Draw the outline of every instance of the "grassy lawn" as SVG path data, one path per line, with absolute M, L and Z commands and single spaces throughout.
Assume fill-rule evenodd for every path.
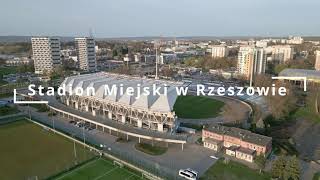
M 272 177 L 268 174 L 264 173 L 260 174 L 259 171 L 250 169 L 244 165 L 234 162 L 231 161 L 227 164 L 224 163 L 222 159 L 219 159 L 213 166 L 209 168 L 205 174 L 199 179 L 201 179 L 206 180 L 204 179 L 209 179 L 230 180 L 268 180 Z
M 77 158 L 75 158 L 74 151 L 74 143 L 71 141 L 59 135 L 55 134 L 50 131 L 46 130 L 39 126 L 25 120 L 21 120 L 0 126 L 0 140 L 1 144 L 0 153 L 0 157 L 1 161 L 0 166 L 0 179 L 8 179 L 12 180 L 19 179 L 26 179 L 37 176 L 39 179 L 43 179 L 75 166 L 75 162 L 80 163 L 94 157 L 95 155 L 87 149 L 84 149 L 82 145 L 76 143 L 76 150 Z
M 30 106 L 36 109 L 37 109 L 38 112 L 45 112 L 49 111 L 49 108 L 44 104 L 29 104 Z
M 7 84 L 9 83 L 7 82 L 2 79 L 0 79 L 0 86 Z
M 6 93 L 4 94 L 0 94 L 0 98 L 4 98 L 13 97 L 13 93 Z
M 320 180 L 320 172 L 316 173 L 315 172 L 313 179 L 314 180 Z
M 195 119 L 202 118 L 209 118 L 218 116 L 221 111 L 221 109 L 224 105 L 224 102 L 209 98 L 208 97 L 196 96 L 186 95 L 188 96 L 179 96 L 174 106 L 174 110 L 178 117 L 183 118 Z
M 0 107 L 0 116 L 10 115 L 11 114 L 15 114 L 19 112 L 19 111 L 16 107 L 6 106 L 2 106 L 4 107 Z
M 167 148 L 165 147 L 153 146 L 149 144 L 143 143 L 137 143 L 135 146 L 136 149 L 147 154 L 155 156 L 157 155 L 161 155 L 165 153 L 167 150 Z
M 4 75 L 11 74 L 15 74 L 17 72 L 17 68 L 15 67 L 0 67 L 0 77 L 2 77 Z
M 320 123 L 320 116 L 310 111 L 309 109 L 305 108 L 299 108 L 293 115 L 293 117 L 298 118 L 305 118 L 313 121 L 318 122 Z
M 56 180 L 83 180 L 96 179 L 103 180 L 103 179 L 107 180 L 112 179 L 117 180 L 124 179 L 133 180 L 142 179 L 140 174 L 136 172 L 134 172 L 130 170 L 125 167 L 120 168 L 120 166 L 116 165 L 113 164 L 113 161 L 102 158 L 91 161 L 77 168 L 70 172 L 68 172 L 57 177 Z

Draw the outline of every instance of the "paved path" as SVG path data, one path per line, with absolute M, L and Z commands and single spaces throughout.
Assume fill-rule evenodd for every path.
M 194 144 L 189 144 L 185 145 L 183 152 L 180 145 L 171 145 L 170 143 L 167 153 L 160 156 L 151 156 L 136 150 L 134 146 L 136 143 L 135 139 L 127 143 L 120 143 L 116 142 L 117 137 L 108 134 L 97 130 L 85 131 L 69 123 L 68 124 L 68 120 L 61 117 L 48 117 L 46 113 L 42 113 L 36 112 L 36 110 L 30 107 L 32 116 L 41 122 L 47 124 L 54 124 L 55 128 L 56 128 L 74 135 L 82 139 L 84 133 L 86 141 L 97 145 L 104 144 L 113 151 L 117 151 L 118 155 L 120 153 L 124 156 L 128 156 L 142 163 L 146 163 L 151 164 L 156 166 L 154 167 L 161 167 L 162 170 L 168 172 L 172 174 L 177 174 L 178 170 L 182 168 L 192 168 L 198 171 L 201 176 L 210 166 L 214 164 L 216 160 L 209 158 L 209 156 L 214 154 L 212 150 L 207 149 L 201 146 Z M 27 113 L 27 106 L 20 106 L 19 109 Z

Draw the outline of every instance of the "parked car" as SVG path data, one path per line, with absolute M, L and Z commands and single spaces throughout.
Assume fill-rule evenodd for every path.
M 68 122 L 71 124 L 76 124 L 76 121 L 72 120 Z
M 194 175 L 196 174 L 194 174 L 189 171 L 185 169 L 181 169 L 180 171 L 179 169 L 179 176 L 180 176 L 186 179 L 191 180 L 196 180 L 197 178 L 198 177 Z
M 213 155 L 211 156 L 210 157 L 210 158 L 218 160 L 219 158 Z
M 191 173 L 196 177 L 198 176 L 198 172 L 189 168 L 188 168 L 185 170 Z

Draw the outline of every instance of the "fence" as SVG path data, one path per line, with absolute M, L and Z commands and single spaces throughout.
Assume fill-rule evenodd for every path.
M 155 180 L 160 180 L 164 179 L 160 177 L 164 177 L 170 179 L 177 179 L 175 178 L 171 178 L 171 176 L 162 171 L 158 172 L 157 174 L 152 171 L 148 172 L 148 170 L 152 170 L 152 169 L 146 167 L 150 167 L 154 166 L 154 163 L 139 161 L 131 155 L 131 156 L 126 153 L 121 153 L 121 148 L 115 149 L 117 148 L 114 148 L 110 150 L 102 149 L 98 149 L 99 145 L 94 144 L 90 144 L 82 142 L 80 137 L 77 137 L 80 139 L 73 138 L 68 135 L 57 130 L 53 129 L 47 125 L 36 121 L 36 119 L 30 119 L 28 118 L 26 119 L 36 124 L 45 128 L 47 128 L 56 133 L 69 139 L 87 147 L 97 152 L 97 153 L 101 153 L 106 157 L 113 160 L 120 162 L 126 166 L 141 173 L 142 175 L 143 173 L 145 177 L 149 177 Z M 116 153 L 116 152 L 120 152 L 120 153 Z M 147 166 L 142 166 L 145 165 Z

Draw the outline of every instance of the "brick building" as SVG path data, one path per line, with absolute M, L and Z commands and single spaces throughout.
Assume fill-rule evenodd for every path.
M 202 134 L 202 139 L 204 146 L 218 152 L 219 151 L 223 150 L 226 154 L 249 162 L 253 162 L 255 155 L 262 155 L 266 156 L 271 152 L 272 148 L 272 138 L 265 136 L 253 133 L 247 130 L 242 129 L 233 127 L 228 127 L 219 125 L 215 125 L 203 129 Z

